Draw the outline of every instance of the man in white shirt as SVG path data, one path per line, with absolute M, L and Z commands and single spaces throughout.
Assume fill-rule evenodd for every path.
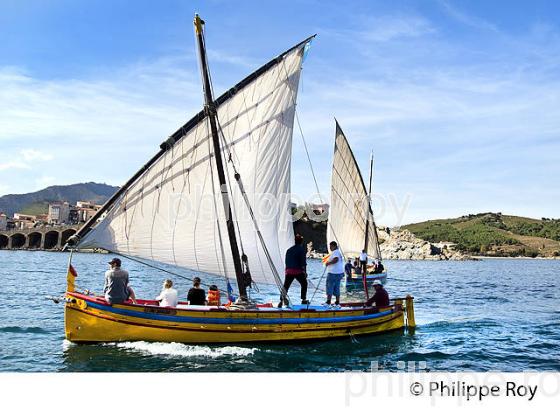
M 330 256 L 326 263 L 328 275 L 327 276 L 327 304 L 331 305 L 332 296 L 334 295 L 336 299 L 335 304 L 340 306 L 340 283 L 344 273 L 344 260 L 342 254 L 338 248 L 337 242 L 332 241 L 329 245 L 331 252 Z
M 172 280 L 166 279 L 163 284 L 163 288 L 160 294 L 156 299 L 159 303 L 160 306 L 165 307 L 176 307 L 178 303 L 178 294 L 177 290 L 172 288 L 173 284 Z
M 363 249 L 359 256 L 360 264 L 362 271 L 363 275 L 367 273 L 367 268 L 368 256 L 366 251 L 367 250 Z

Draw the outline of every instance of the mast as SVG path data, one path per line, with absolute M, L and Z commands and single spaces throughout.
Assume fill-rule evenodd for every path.
M 370 157 L 370 163 L 369 182 L 369 186 L 367 200 L 365 227 L 365 233 L 364 248 L 367 254 L 368 245 L 369 229 L 369 215 L 371 207 L 370 203 L 371 203 L 372 178 L 373 170 L 373 152 L 372 150 Z
M 195 32 L 197 39 L 204 93 L 205 100 L 204 111 L 209 120 L 212 137 L 213 147 L 219 182 L 221 187 L 222 201 L 226 217 L 227 229 L 234 266 L 235 273 L 241 300 L 247 300 L 247 295 L 246 286 L 243 279 L 242 265 L 236 236 L 235 229 L 227 186 L 222 157 L 216 118 L 216 108 L 213 98 L 208 69 L 205 46 L 203 28 L 204 22 L 196 13 L 194 19 Z

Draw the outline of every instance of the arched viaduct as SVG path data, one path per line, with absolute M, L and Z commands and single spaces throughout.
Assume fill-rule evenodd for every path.
M 0 231 L 0 249 L 7 249 L 11 250 L 18 249 L 31 249 L 54 250 L 61 250 L 69 237 L 77 232 L 79 226 L 75 225 L 73 226 L 65 226 L 32 228 L 28 229 L 20 230 Z

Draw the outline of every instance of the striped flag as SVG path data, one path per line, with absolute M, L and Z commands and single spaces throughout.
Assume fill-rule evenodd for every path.
M 233 289 L 231 285 L 229 279 L 227 282 L 227 286 L 228 300 L 231 302 L 235 302 L 235 297 L 233 293 Z

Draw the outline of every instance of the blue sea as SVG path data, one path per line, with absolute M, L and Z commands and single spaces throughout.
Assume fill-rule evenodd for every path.
M 318 342 L 224 346 L 136 342 L 81 345 L 65 342 L 63 328 L 63 304 L 55 304 L 46 297 L 62 295 L 65 285 L 68 253 L 35 251 L 0 251 L 0 371 L 31 372 L 168 372 L 181 371 L 310 372 L 369 371 L 372 367 L 392 371 L 412 365 L 431 371 L 560 371 L 560 260 L 514 259 L 487 259 L 480 261 L 386 261 L 390 276 L 385 286 L 393 298 L 411 293 L 415 298 L 417 329 L 413 332 L 399 331 L 385 334 Z M 158 294 L 164 279 L 171 278 L 183 297 L 190 286 L 188 281 L 131 261 L 125 261 L 125 268 L 130 271 L 131 282 L 140 298 L 153 298 Z M 101 293 L 104 271 L 111 256 L 100 254 L 74 254 L 73 264 L 78 272 L 78 286 Z M 277 301 L 277 292 L 273 287 L 262 286 L 252 296 L 261 301 Z M 314 284 L 319 283 L 323 271 L 319 261 L 310 261 L 310 276 Z M 362 289 L 343 293 L 343 300 L 359 300 L 364 298 Z M 213 283 L 224 286 L 218 279 L 198 274 L 207 286 Z M 176 269 L 182 276 L 193 277 L 195 272 Z M 300 288 L 294 283 L 292 300 L 297 300 Z M 321 303 L 324 296 L 321 290 L 316 293 L 314 302 Z

